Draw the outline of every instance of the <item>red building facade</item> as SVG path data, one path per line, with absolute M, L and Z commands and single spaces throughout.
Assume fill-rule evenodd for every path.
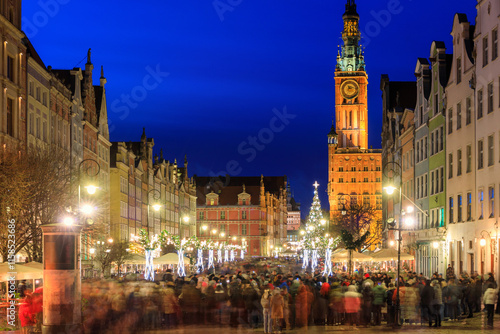
M 233 177 L 221 178 L 195 177 L 197 188 L 197 236 L 201 239 L 208 239 L 231 244 L 246 245 L 247 256 L 268 256 L 274 247 L 281 246 L 286 240 L 287 202 L 286 177 L 265 177 Z

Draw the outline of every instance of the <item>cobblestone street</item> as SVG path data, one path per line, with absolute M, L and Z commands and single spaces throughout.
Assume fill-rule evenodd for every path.
M 486 314 L 482 313 L 481 315 L 471 319 L 467 319 L 457 322 L 444 321 L 441 328 L 437 329 L 433 327 L 414 325 L 406 325 L 399 329 L 394 329 L 386 326 L 358 327 L 354 330 L 348 326 L 312 326 L 307 329 L 307 333 L 330 333 L 356 331 L 367 333 L 381 333 L 385 332 L 398 333 L 408 332 L 417 333 L 439 333 L 443 334 L 460 333 L 500 333 L 500 316 L 495 314 L 494 330 L 486 329 L 484 325 Z M 218 334 L 231 332 L 232 333 L 263 333 L 263 328 L 253 329 L 247 329 L 240 326 L 239 328 L 221 327 L 183 326 L 185 327 L 172 330 L 165 330 L 149 331 L 143 332 L 149 334 L 163 333 L 180 334 Z M 304 333 L 306 330 L 302 328 L 289 331 L 283 331 L 283 333 Z

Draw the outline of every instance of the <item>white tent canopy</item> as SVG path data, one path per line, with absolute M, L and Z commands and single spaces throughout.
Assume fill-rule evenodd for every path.
M 398 253 L 397 250 L 388 248 L 390 249 L 383 249 L 377 252 L 372 254 L 373 261 L 397 261 L 398 257 Z M 414 260 L 414 256 L 406 253 L 401 252 L 400 257 L 401 261 L 408 260 Z
M 16 264 L 12 270 L 8 263 L 0 263 L 0 281 L 4 282 L 9 280 L 11 276 L 15 276 L 15 280 L 26 280 L 43 279 L 43 269 L 35 268 L 23 265 Z
M 133 254 L 131 257 L 124 261 L 124 264 L 136 264 L 141 265 L 141 264 L 145 265 L 146 263 L 146 257 L 138 254 Z
M 340 262 L 349 260 L 349 251 L 344 249 L 342 249 L 332 254 L 332 260 L 335 262 Z M 353 250 L 352 253 L 352 259 L 353 261 L 364 262 L 371 261 L 372 259 L 373 258 L 369 255 L 362 253 L 357 252 Z
M 154 264 L 161 264 L 176 265 L 179 263 L 178 258 L 178 254 L 176 253 L 170 253 L 166 254 L 157 258 L 154 258 L 153 261 Z M 189 264 L 190 262 L 191 261 L 187 258 L 184 258 L 184 262 L 185 264 Z

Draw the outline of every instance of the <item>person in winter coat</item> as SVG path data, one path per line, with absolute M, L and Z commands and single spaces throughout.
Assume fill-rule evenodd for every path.
M 381 319 L 382 315 L 381 311 L 385 304 L 386 289 L 381 285 L 383 284 L 378 283 L 373 289 L 373 304 L 372 309 L 374 316 L 374 324 L 378 326 L 379 325 L 381 324 Z
M 343 298 L 344 296 L 341 288 L 339 282 L 334 282 L 331 287 L 329 295 L 329 299 L 330 305 L 329 305 L 333 312 L 333 320 L 332 322 L 334 326 L 341 325 L 342 321 L 342 317 L 344 312 Z
M 312 302 L 314 298 L 312 293 L 306 285 L 300 284 L 299 292 L 296 297 L 296 323 L 297 327 L 303 327 L 307 330 L 308 321 Z
M 245 307 L 244 300 L 242 295 L 241 280 L 239 279 L 234 279 L 229 286 L 229 299 L 231 308 L 230 315 L 230 327 L 238 327 L 239 322 L 242 318 L 244 311 L 244 305 Z
M 396 290 L 393 283 L 389 283 L 387 292 L 386 292 L 387 312 L 388 312 L 387 319 L 387 324 L 390 325 L 394 323 L 396 310 L 395 309 L 395 303 L 393 303 L 393 295 Z
M 434 289 L 431 285 L 431 281 L 427 280 L 425 285 L 422 291 L 421 297 L 422 317 L 428 319 L 429 325 L 430 328 L 432 325 L 432 320 L 434 312 L 433 305 L 434 300 L 435 298 L 435 294 Z
M 290 298 L 291 298 L 289 293 L 287 289 L 284 289 L 280 291 L 284 301 L 283 313 L 284 311 L 284 322 L 286 326 L 286 329 L 289 330 L 291 329 L 290 318 L 290 309 L 289 311 Z
M 371 314 L 374 296 L 371 285 L 370 283 L 365 283 L 363 286 L 362 295 L 362 299 L 361 304 L 362 302 L 361 315 L 361 321 L 362 325 L 367 326 L 371 325 Z
M 484 294 L 483 299 L 484 304 L 487 311 L 487 324 L 488 328 L 492 329 L 493 327 L 494 308 L 498 297 L 498 290 L 494 288 L 494 287 L 493 283 L 489 282 L 491 283 L 487 283 L 487 289 L 486 289 Z
M 435 323 L 434 327 L 441 327 L 441 310 L 443 301 L 442 300 L 442 292 L 441 285 L 438 280 L 434 280 L 430 283 L 434 290 L 434 299 L 432 303 L 435 319 Z
M 174 285 L 173 281 L 168 281 L 165 288 L 161 290 L 161 308 L 164 315 L 164 321 L 167 328 L 172 328 L 176 326 L 178 322 L 177 319 L 177 312 L 179 308 L 178 298 L 175 296 Z
M 257 304 L 259 300 L 259 297 L 256 290 L 252 287 L 250 283 L 245 282 L 243 285 L 242 292 L 243 297 L 247 314 L 247 319 L 248 323 L 251 328 L 255 328 L 257 326 L 257 322 L 255 320 L 255 316 L 257 309 Z
M 273 292 L 273 296 L 272 296 L 270 305 L 271 309 L 271 314 L 273 331 L 281 333 L 281 327 L 284 316 L 284 300 L 282 295 L 281 294 L 281 290 L 277 287 Z
M 417 307 L 419 303 L 419 297 L 418 290 L 415 286 L 415 282 L 413 280 L 409 280 L 407 283 L 408 286 L 405 288 L 405 292 L 404 296 L 402 300 L 403 319 L 408 323 L 417 323 L 418 321 L 417 311 Z
M 361 305 L 361 294 L 357 292 L 357 289 L 355 285 L 349 285 L 347 291 L 344 296 L 344 307 L 347 319 L 352 327 L 356 329 L 358 315 Z
M 270 304 L 270 291 L 269 289 L 265 289 L 261 299 L 261 303 L 263 310 L 264 333 L 271 333 L 272 331 L 272 322 Z
M 448 314 L 452 322 L 453 321 L 458 321 L 458 303 L 462 296 L 461 297 L 461 292 L 459 288 L 455 283 L 455 279 L 451 279 L 449 280 L 447 297 L 448 309 Z
M 464 294 L 464 300 L 468 310 L 468 314 L 467 318 L 473 318 L 474 309 L 475 305 L 475 299 L 476 299 L 474 295 L 475 281 L 471 279 L 466 283 L 466 286 Z
M 201 299 L 202 295 L 200 290 L 196 288 L 196 283 L 193 279 L 188 284 L 184 284 L 183 286 L 181 295 L 179 297 L 180 303 L 182 307 L 183 317 L 183 322 L 186 326 L 186 324 L 197 324 L 200 320 L 200 311 Z

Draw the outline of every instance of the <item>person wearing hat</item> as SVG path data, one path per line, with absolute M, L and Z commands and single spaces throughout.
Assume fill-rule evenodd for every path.
M 261 298 L 261 305 L 263 309 L 263 317 L 264 333 L 271 333 L 272 331 L 272 325 L 271 310 L 270 305 L 271 307 L 270 299 L 271 301 L 271 296 L 270 289 L 266 288 Z
M 281 294 L 281 289 L 276 287 L 273 291 L 273 295 L 270 303 L 271 313 L 273 332 L 281 333 L 282 323 L 284 316 L 284 300 Z

